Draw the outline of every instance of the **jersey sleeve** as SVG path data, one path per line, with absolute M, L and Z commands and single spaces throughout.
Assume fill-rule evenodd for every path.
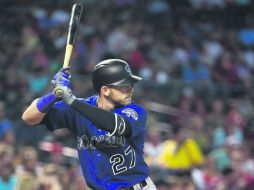
M 51 131 L 55 130 L 56 129 L 67 128 L 71 130 L 71 125 L 73 118 L 72 116 L 74 113 L 73 109 L 68 105 L 63 102 L 64 101 L 58 101 L 60 102 L 56 102 L 50 109 L 44 118 L 41 123 L 42 124 L 46 125 L 47 128 Z
M 131 104 L 127 106 L 126 106 L 121 110 L 119 114 L 124 117 L 127 118 L 131 125 L 131 138 L 133 138 L 137 136 L 141 133 L 143 133 L 147 130 L 146 129 L 147 113 L 146 112 L 143 108 L 135 104 Z

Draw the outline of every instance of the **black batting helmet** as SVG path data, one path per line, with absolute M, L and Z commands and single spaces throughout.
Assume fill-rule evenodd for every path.
M 108 59 L 99 63 L 93 68 L 92 75 L 92 79 L 93 87 L 96 92 L 99 92 L 101 87 L 105 85 L 113 85 L 124 86 L 128 86 L 137 82 L 143 78 L 133 75 L 132 74 L 131 70 L 127 62 L 124 61 L 119 59 Z

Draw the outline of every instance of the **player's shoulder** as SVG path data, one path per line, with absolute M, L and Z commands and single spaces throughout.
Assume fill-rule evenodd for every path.
M 134 119 L 136 120 L 141 116 L 146 116 L 147 114 L 145 109 L 141 106 L 135 103 L 131 103 L 131 104 L 126 105 L 120 108 L 118 111 L 119 112 L 128 116 L 130 116 Z
M 144 112 L 146 112 L 144 108 L 140 105 L 135 103 L 132 103 L 128 104 L 121 108 L 126 109 L 132 109 Z
M 91 96 L 86 98 L 78 98 L 78 100 L 82 101 L 91 105 L 94 105 L 95 107 L 97 100 L 98 96 L 96 95 Z

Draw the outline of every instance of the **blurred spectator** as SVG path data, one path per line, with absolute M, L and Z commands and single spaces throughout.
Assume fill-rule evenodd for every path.
M 210 148 L 210 142 L 211 134 L 207 133 L 205 124 L 203 118 L 199 116 L 194 116 L 189 119 L 188 124 L 186 124 L 186 126 L 190 132 L 189 135 L 194 139 L 198 146 L 201 150 L 204 154 L 205 153 L 209 152 Z
M 52 148 L 51 152 L 50 153 L 50 162 L 51 162 L 57 165 L 60 165 L 64 163 L 64 158 L 62 154 L 63 152 L 63 144 L 59 142 L 54 142 Z
M 215 82 L 219 84 L 226 84 L 231 86 L 237 84 L 238 80 L 238 77 L 235 63 L 233 62 L 231 54 L 228 52 L 224 51 L 220 57 L 219 58 L 217 62 L 214 66 L 212 71 L 213 71 L 212 75 Z
M 21 39 L 22 37 L 20 52 L 19 56 L 29 56 L 39 44 L 40 40 L 38 35 L 35 31 L 31 26 L 24 26 L 22 29 L 22 34 Z M 23 64 L 20 66 L 25 68 L 23 69 L 26 69 L 28 65 L 24 64 Z
M 44 167 L 43 173 L 42 176 L 41 175 L 39 179 L 38 177 L 39 189 L 42 190 L 63 190 L 62 184 L 61 186 L 57 173 L 58 173 L 58 166 L 54 164 L 46 164 Z
M 58 172 L 58 179 L 62 189 L 60 190 L 71 190 L 73 185 L 71 180 L 69 172 L 67 167 L 59 167 L 57 174 Z
M 20 150 L 20 155 L 21 163 L 16 167 L 16 171 L 18 179 L 17 184 L 16 190 L 35 190 L 39 188 L 38 174 L 39 175 L 40 175 L 38 169 L 40 169 L 38 163 L 38 154 L 36 149 L 32 147 L 28 146 L 26 147 L 22 147 Z
M 192 59 L 189 64 L 184 64 L 183 69 L 183 80 L 188 83 L 193 83 L 197 84 L 208 85 L 210 82 L 211 76 L 210 78 L 210 73 L 206 65 L 201 63 L 199 60 L 196 60 Z
M 179 110 L 180 114 L 178 115 L 181 117 L 177 118 L 177 122 L 183 123 L 187 120 L 192 116 L 194 115 L 194 114 L 192 110 L 194 99 L 193 95 L 193 91 L 192 88 L 186 88 L 186 92 L 185 89 L 181 98 L 180 96 L 179 102 L 177 106 Z
M 155 168 L 158 164 L 158 154 L 159 156 L 162 152 L 164 148 L 162 138 L 159 129 L 150 129 L 149 133 L 148 131 L 148 136 L 146 141 L 144 145 L 144 151 L 146 163 L 150 166 L 155 166 Z
M 210 63 L 210 68 L 214 66 L 215 66 L 216 60 L 220 57 L 224 50 L 224 48 L 216 35 L 217 34 L 216 31 L 210 31 L 210 34 L 207 39 L 204 40 L 203 47 L 205 52 L 207 52 L 206 58 L 207 57 Z M 211 29 L 209 30 L 213 30 L 215 29 Z
M 200 53 L 201 53 L 200 58 L 200 62 L 205 65 L 209 68 L 209 73 L 210 71 L 210 70 L 213 66 L 215 63 L 216 57 L 215 55 L 215 59 L 211 54 L 210 56 L 209 51 L 205 45 L 203 45 L 203 46 Z M 220 51 L 219 52 L 220 54 Z
M 31 72 L 29 76 L 28 77 L 28 81 L 30 92 L 28 93 L 31 93 L 33 95 L 39 94 L 43 92 L 48 86 L 50 78 L 49 80 L 49 76 L 50 77 L 47 72 L 44 68 L 43 66 L 38 65 L 35 63 L 34 62 L 31 66 Z
M 40 141 L 42 141 L 47 134 L 47 132 L 46 127 L 42 126 L 35 127 L 31 127 L 25 124 L 20 116 L 15 122 L 15 134 L 17 134 L 15 140 L 18 145 L 22 146 L 28 144 L 32 145 L 36 147 Z M 23 110 L 26 109 L 27 105 L 25 103 L 23 106 Z
M 230 142 L 226 142 L 224 145 L 213 149 L 209 154 L 210 157 L 213 158 L 216 164 L 216 168 L 220 173 L 226 168 L 231 166 L 231 159 L 230 154 L 235 145 Z
M 194 101 L 194 105 L 193 112 L 199 116 L 203 119 L 206 120 L 207 118 L 208 113 L 205 101 L 201 98 L 196 98 Z
M 9 165 L 13 162 L 15 157 L 14 158 L 15 149 L 14 147 L 8 144 L 7 144 L 0 142 L 0 161 L 1 165 Z
M 245 118 L 241 115 L 239 105 L 240 107 L 240 105 L 236 103 L 238 102 L 235 100 L 230 100 L 229 103 L 229 110 L 226 116 L 225 120 L 225 124 L 230 125 L 232 125 L 238 128 L 242 131 L 244 128 L 246 124 L 246 122 Z
M 11 144 L 6 144 L 0 141 L 0 189 L 3 190 L 17 190 L 15 189 L 17 182 L 17 177 L 15 173 L 15 168 L 14 161 L 15 157 L 14 154 L 14 146 L 10 145 Z
M 235 100 L 236 107 L 238 108 L 239 113 L 241 118 L 246 122 L 253 117 L 254 110 L 254 106 L 252 102 L 252 99 L 249 93 L 247 92 L 239 96 L 239 98 Z M 247 126 L 243 124 L 245 128 Z
M 239 33 L 239 38 L 241 42 L 242 43 L 246 46 L 250 46 L 254 45 L 254 30 L 253 26 L 251 27 L 243 28 Z
M 147 6 L 147 10 L 150 14 L 154 15 L 153 14 L 155 15 L 158 14 L 161 14 L 169 11 L 169 7 L 165 0 L 157 0 L 159 1 L 155 0 L 157 1 L 153 0 L 149 0 L 149 2 Z
M 87 61 L 87 63 L 82 60 L 81 60 L 79 64 L 82 65 L 83 65 L 83 72 L 86 73 L 90 73 L 94 65 L 95 67 L 96 63 L 100 62 L 102 58 L 106 53 L 107 43 L 106 45 L 104 41 L 102 41 L 101 36 L 97 35 L 95 35 L 91 37 L 90 38 L 87 45 L 87 52 L 79 52 L 83 54 L 86 53 Z
M 245 140 L 249 142 L 250 142 L 251 145 L 252 141 L 252 140 L 254 136 L 254 118 L 250 118 L 247 123 L 245 128 L 244 129 L 244 137 L 246 138 Z
M 201 151 L 201 150 L 195 141 L 188 135 L 189 133 L 184 129 L 180 126 L 174 126 L 172 129 L 172 135 L 173 135 L 171 139 L 165 141 L 164 149 L 160 156 L 159 157 L 159 163 L 160 163 L 162 167 L 166 168 L 169 172 L 169 176 L 176 176 L 179 178 L 180 182 L 186 182 L 187 179 L 187 184 L 192 183 L 191 176 L 191 174 L 192 170 L 203 165 L 204 163 L 204 156 Z
M 128 58 L 128 62 L 130 66 L 133 70 L 137 72 L 142 68 L 144 67 L 146 63 L 145 62 L 145 58 L 143 54 L 140 50 L 136 49 L 136 50 L 131 51 L 129 56 Z
M 222 179 L 221 178 L 219 171 L 217 169 L 216 162 L 214 158 L 210 156 L 207 156 L 206 161 L 202 170 L 203 173 L 202 174 L 204 185 L 203 189 L 204 188 L 208 190 L 215 190 L 219 185 Z
M 224 126 L 225 114 L 225 106 L 222 100 L 217 98 L 213 100 L 212 99 L 211 105 L 211 109 L 207 117 L 206 121 L 205 121 L 210 133 L 216 128 L 222 126 Z
M 249 47 L 250 48 L 246 48 L 242 51 L 242 55 L 241 56 L 243 57 L 241 57 L 246 65 L 247 65 L 251 72 L 252 70 L 253 72 L 254 66 L 254 53 L 253 49 Z
M 16 185 L 17 181 L 17 178 L 14 173 L 13 165 L 11 164 L 0 164 L 0 189 L 3 190 L 15 190 Z
M 13 146 L 14 148 L 16 144 L 16 137 L 14 131 L 6 131 L 3 136 L 2 141 L 4 144 Z
M 252 81 L 253 78 L 252 75 L 250 68 L 248 66 L 241 58 L 237 57 L 238 58 L 235 58 L 239 60 L 236 60 L 236 66 L 237 74 L 239 79 L 239 83 L 243 83 L 244 86 L 247 86 L 250 81 Z
M 214 148 L 222 146 L 226 143 L 241 144 L 243 140 L 243 131 L 240 129 L 235 125 L 231 124 L 227 124 L 227 125 L 222 127 L 218 127 L 214 130 L 212 135 L 213 137 L 213 146 Z
M 90 190 L 90 189 L 86 184 L 86 183 L 81 175 L 79 176 L 77 176 L 75 183 L 73 185 L 73 190 Z
M 217 186 L 222 190 L 233 190 L 244 189 L 246 185 L 243 183 L 242 182 L 242 177 L 243 176 L 239 175 L 238 171 L 237 171 L 230 167 L 226 168 L 222 171 L 222 180 L 220 184 Z
M 253 156 L 249 147 L 244 144 L 241 148 L 242 148 L 242 151 L 239 153 L 242 155 L 241 166 L 242 164 L 241 169 L 245 177 L 246 178 L 244 178 L 248 187 L 251 187 L 253 185 L 254 179 L 254 161 Z
M 110 52 L 118 55 L 121 57 L 125 57 L 125 54 L 134 49 L 135 48 L 136 48 L 137 43 L 136 39 L 131 36 L 128 35 L 128 30 L 130 26 L 127 24 L 126 24 L 119 27 L 115 28 L 112 32 L 108 34 L 107 39 L 108 49 L 109 47 Z
M 6 109 L 5 104 L 3 101 L 0 101 L 0 140 L 2 139 L 6 132 L 10 131 L 11 133 L 14 130 L 13 127 L 12 123 L 5 114 Z

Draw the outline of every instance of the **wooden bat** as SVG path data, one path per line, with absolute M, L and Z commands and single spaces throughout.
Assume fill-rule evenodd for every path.
M 71 17 L 70 19 L 68 32 L 66 48 L 65 53 L 64 59 L 63 68 L 65 68 L 69 67 L 69 64 L 75 40 L 78 29 L 79 28 L 80 20 L 83 8 L 81 4 L 74 4 L 72 8 Z M 58 89 L 57 88 L 54 92 L 54 93 L 56 96 L 57 97 L 62 97 L 63 95 L 63 94 L 62 90 Z

